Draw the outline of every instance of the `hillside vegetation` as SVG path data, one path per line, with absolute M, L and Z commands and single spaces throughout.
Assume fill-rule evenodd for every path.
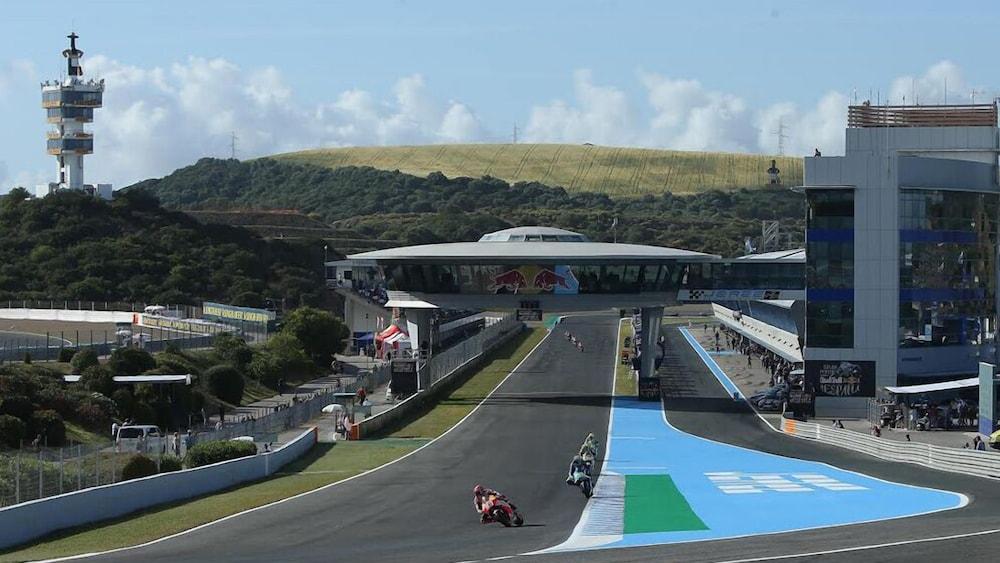
M 276 155 L 276 159 L 334 168 L 349 166 L 371 167 L 383 170 L 395 170 L 423 177 L 432 172 L 440 172 L 449 177 L 495 177 L 511 183 L 532 182 L 563 187 L 569 192 L 591 191 L 616 196 L 634 196 L 665 193 L 690 194 L 707 190 L 758 187 L 768 184 L 767 170 L 772 159 L 777 160 L 784 185 L 796 185 L 802 182 L 802 158 L 746 154 L 701 152 L 558 144 L 460 144 L 386 147 L 358 147 L 322 149 Z
M 182 213 L 163 209 L 156 199 L 141 191 L 118 192 L 112 203 L 67 190 L 41 199 L 29 199 L 26 190 L 16 189 L 0 199 L 0 301 L 23 299 L 62 299 L 92 301 L 121 301 L 193 304 L 207 299 L 258 306 L 266 296 L 284 298 L 290 304 L 315 303 L 322 298 L 322 243 L 308 245 L 264 240 L 245 230 L 221 225 L 205 225 Z
M 270 159 L 247 161 L 204 159 L 161 179 L 148 180 L 127 189 L 149 190 L 169 206 L 184 209 L 241 209 L 252 208 L 295 209 L 334 224 L 338 229 L 381 241 L 394 240 L 408 244 L 476 240 L 481 234 L 511 226 L 536 224 L 563 227 L 583 232 L 595 240 L 613 241 L 615 234 L 610 227 L 614 217 L 619 217 L 618 241 L 662 245 L 729 255 L 741 253 L 745 237 L 759 236 L 762 219 L 780 220 L 785 232 L 802 234 L 804 215 L 803 197 L 785 188 L 714 190 L 683 196 L 668 193 L 620 199 L 593 192 L 572 192 L 538 183 L 511 183 L 495 178 L 450 178 L 436 171 L 424 178 L 398 172 L 355 167 L 327 168 Z

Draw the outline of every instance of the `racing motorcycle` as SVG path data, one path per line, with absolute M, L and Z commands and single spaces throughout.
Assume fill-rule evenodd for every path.
M 483 512 L 486 513 L 490 521 L 498 522 L 502 524 L 506 527 L 514 526 L 519 527 L 523 525 L 524 519 L 512 504 L 506 499 L 493 495 L 489 495 L 487 502 L 483 503 Z
M 578 470 L 574 471 L 572 476 L 574 484 L 580 488 L 585 497 L 590 498 L 593 494 L 593 486 L 592 479 L 589 473 L 583 470 Z

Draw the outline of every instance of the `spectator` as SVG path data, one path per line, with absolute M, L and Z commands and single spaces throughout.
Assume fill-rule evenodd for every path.
M 215 429 L 217 431 L 221 431 L 223 426 L 223 423 L 221 419 L 220 420 L 216 422 Z
M 168 439 L 167 448 L 169 452 L 174 452 L 177 446 L 177 434 L 176 433 L 168 435 Z
M 359 405 L 363 405 L 365 401 L 367 394 L 366 389 L 362 386 L 357 389 L 356 395 L 356 401 Z
M 175 431 L 173 435 L 173 449 L 174 455 L 179 457 L 181 454 L 181 440 L 179 432 Z
M 117 422 L 118 421 L 116 421 L 112 423 L 111 430 L 111 434 L 113 439 L 116 439 L 117 437 L 119 426 Z

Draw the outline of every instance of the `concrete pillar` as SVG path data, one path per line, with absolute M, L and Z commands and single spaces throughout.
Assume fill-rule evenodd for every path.
M 655 361 L 657 353 L 657 348 L 664 307 L 643 307 L 641 311 L 641 319 L 642 331 L 640 343 L 641 349 L 638 383 L 639 398 L 646 400 L 660 400 L 660 381 L 656 373 Z
M 430 382 L 424 380 L 426 376 L 423 366 L 430 360 L 432 345 L 431 322 L 432 309 L 405 309 L 405 315 L 408 335 L 413 351 L 418 354 L 422 349 L 426 350 L 426 356 L 421 358 L 418 362 L 418 389 L 425 389 Z

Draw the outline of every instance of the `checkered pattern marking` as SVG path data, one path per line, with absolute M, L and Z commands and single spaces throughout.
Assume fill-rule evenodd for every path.
M 816 473 L 800 473 L 790 474 L 768 473 L 713 472 L 704 474 L 725 494 L 757 494 L 770 492 L 789 493 L 798 493 L 813 492 L 819 489 L 834 491 L 847 491 L 868 490 L 862 486 L 839 481 L 828 476 Z

